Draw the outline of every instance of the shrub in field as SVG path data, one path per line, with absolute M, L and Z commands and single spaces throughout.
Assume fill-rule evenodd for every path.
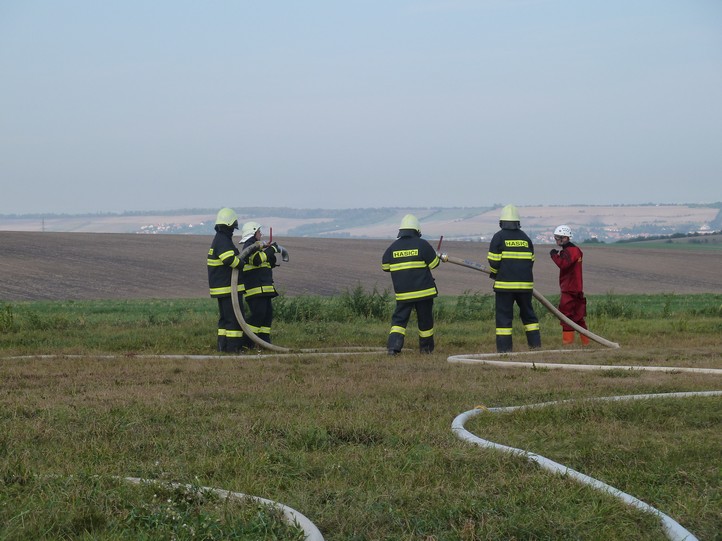
M 360 285 L 350 291 L 349 290 L 337 297 L 304 296 L 292 297 L 281 296 L 274 299 L 274 317 L 281 321 L 287 322 L 336 321 L 350 322 L 359 318 L 368 319 L 386 319 L 392 310 L 390 294 L 386 291 L 379 293 L 375 288 L 370 292 L 366 292 Z
M 455 322 L 494 318 L 495 309 L 494 306 L 494 298 L 492 294 L 472 293 L 468 291 L 458 297 L 450 298 L 442 298 L 439 302 L 435 303 L 436 318 L 440 321 Z
M 15 325 L 13 309 L 12 309 L 11 305 L 3 305 L 0 311 L 0 331 L 7 332 L 13 329 Z
M 281 296 L 274 299 L 273 303 L 274 319 L 285 322 L 302 322 L 327 320 L 330 310 L 331 300 L 315 296 L 304 296 L 293 297 Z
M 631 318 L 639 315 L 639 310 L 634 305 L 625 303 L 618 296 L 608 295 L 598 299 L 592 304 L 588 304 L 588 315 L 601 318 L 607 317 L 610 318 Z
M 382 319 L 387 317 L 391 301 L 391 297 L 387 290 L 380 294 L 375 288 L 368 294 L 361 285 L 359 285 L 351 291 L 347 290 L 341 295 L 340 299 L 342 306 L 348 310 L 353 317 L 362 317 L 368 319 Z
M 696 315 L 712 317 L 722 317 L 722 303 L 717 306 L 711 306 L 705 307 L 698 309 L 693 310 L 693 315 Z

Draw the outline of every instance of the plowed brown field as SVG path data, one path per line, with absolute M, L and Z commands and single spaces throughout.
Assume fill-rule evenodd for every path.
M 195 235 L 148 235 L 95 233 L 0 232 L 0 301 L 171 298 L 208 297 L 205 259 L 212 237 Z M 631 246 L 599 245 L 583 245 L 586 294 L 722 293 L 722 251 L 700 251 L 676 249 L 635 249 Z M 380 270 L 380 258 L 391 241 L 297 238 L 275 239 L 290 252 L 290 261 L 273 271 L 277 286 L 284 295 L 310 294 L 329 295 L 341 293 L 360 285 L 367 290 L 391 290 L 390 276 Z M 483 273 L 446 262 L 433 272 L 441 295 L 455 295 L 467 292 L 491 292 L 491 280 Z M 551 246 L 538 245 L 535 269 L 535 288 L 543 295 L 558 294 L 558 271 L 547 254 Z M 453 256 L 486 264 L 487 244 L 467 242 L 445 242 L 441 250 Z

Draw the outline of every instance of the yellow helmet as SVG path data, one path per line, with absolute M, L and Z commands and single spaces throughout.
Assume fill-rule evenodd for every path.
M 516 222 L 520 221 L 520 220 L 517 208 L 513 205 L 509 204 L 502 208 L 500 216 L 500 221 L 512 221 Z
M 408 214 L 403 217 L 399 229 L 411 229 L 416 231 L 419 235 L 421 234 L 419 221 L 413 214 Z
M 235 225 L 234 229 L 238 229 L 238 221 L 236 212 L 230 208 L 223 208 L 218 211 L 215 223 L 217 225 L 225 225 L 231 227 Z
M 241 242 L 244 242 L 254 236 L 257 231 L 262 228 L 262 225 L 256 222 L 247 222 L 242 226 L 241 235 Z

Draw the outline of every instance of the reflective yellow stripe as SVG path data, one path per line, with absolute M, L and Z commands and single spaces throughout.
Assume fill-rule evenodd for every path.
M 506 251 L 501 253 L 501 259 L 508 259 L 529 260 L 534 260 L 534 255 L 530 252 L 508 252 Z
M 219 259 L 225 263 L 226 260 L 232 257 L 234 259 L 233 260 L 230 265 L 233 268 L 237 267 L 240 263 L 240 260 L 238 259 L 233 251 L 227 251 L 220 255 Z
M 390 271 L 390 264 L 386 263 L 382 263 L 381 267 L 383 271 Z
M 540 330 L 540 326 L 539 323 L 534 323 L 530 324 L 524 325 L 524 328 L 526 332 L 535 331 Z
M 424 331 L 419 330 L 419 337 L 423 338 L 427 338 L 433 336 L 434 334 L 434 330 L 432 327 L 432 329 Z
M 209 259 L 211 258 L 207 259 L 207 265 L 210 266 L 214 267 L 219 266 L 224 266 L 223 262 L 217 259 Z
M 406 330 L 404 327 L 396 326 L 392 326 L 390 331 L 389 334 L 397 333 L 403 335 L 405 335 Z
M 226 287 L 210 288 L 210 296 L 226 295 L 230 295 L 231 291 L 230 286 L 224 286 Z M 242 293 L 244 292 L 244 285 L 240 283 L 237 287 L 237 292 Z
M 512 289 L 533 290 L 533 282 L 504 282 L 496 280 L 493 286 L 497 289 Z
M 271 333 L 271 329 L 270 327 L 260 326 L 261 327 L 257 326 L 248 325 L 251 330 L 252 330 L 254 334 L 269 334 Z
M 219 328 L 217 332 L 218 336 L 226 336 L 226 331 L 225 329 L 221 329 Z
M 487 258 L 490 261 L 501 261 L 502 256 L 501 254 L 489 252 Z
M 266 268 L 271 268 L 270 264 L 266 262 L 267 263 L 262 263 L 261 265 L 257 265 L 247 264 L 243 266 L 243 271 L 245 272 L 250 271 L 255 269 Z
M 256 295 L 263 293 L 274 293 L 276 288 L 272 285 L 264 285 L 246 290 L 245 294 L 248 297 Z
M 402 293 L 397 293 L 395 297 L 397 301 L 402 301 L 416 299 L 436 295 L 436 288 L 430 288 L 425 290 L 408 292 Z
M 226 334 L 228 338 L 240 338 L 243 336 L 243 332 L 240 330 L 228 330 Z
M 496 331 L 496 335 L 499 336 L 511 336 L 512 334 L 512 328 L 498 328 L 497 326 Z
M 413 269 L 426 268 L 426 263 L 422 261 L 409 261 L 411 262 L 394 263 L 389 266 L 391 272 L 403 270 Z

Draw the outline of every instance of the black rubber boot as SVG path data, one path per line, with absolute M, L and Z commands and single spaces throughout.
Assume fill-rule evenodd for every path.
M 387 342 L 387 351 L 389 355 L 395 355 L 401 352 L 404 344 L 404 335 L 395 332 L 389 334 Z
M 255 343 L 244 333 L 243 337 L 239 340 L 241 340 L 241 351 L 247 351 L 251 350 L 255 347 Z
M 433 352 L 435 347 L 434 340 L 434 336 L 428 337 L 419 337 L 419 347 L 420 353 L 425 354 L 429 354 Z
M 235 338 L 227 338 L 226 348 L 225 351 L 229 353 L 237 354 L 241 351 L 242 343 L 242 339 L 234 337 Z
M 528 345 L 530 349 L 537 349 L 541 348 L 541 338 L 539 329 L 538 330 L 530 331 L 526 333 L 527 341 Z
M 507 353 L 512 352 L 512 347 L 513 345 L 511 336 L 500 336 L 496 335 L 496 345 L 497 353 Z

